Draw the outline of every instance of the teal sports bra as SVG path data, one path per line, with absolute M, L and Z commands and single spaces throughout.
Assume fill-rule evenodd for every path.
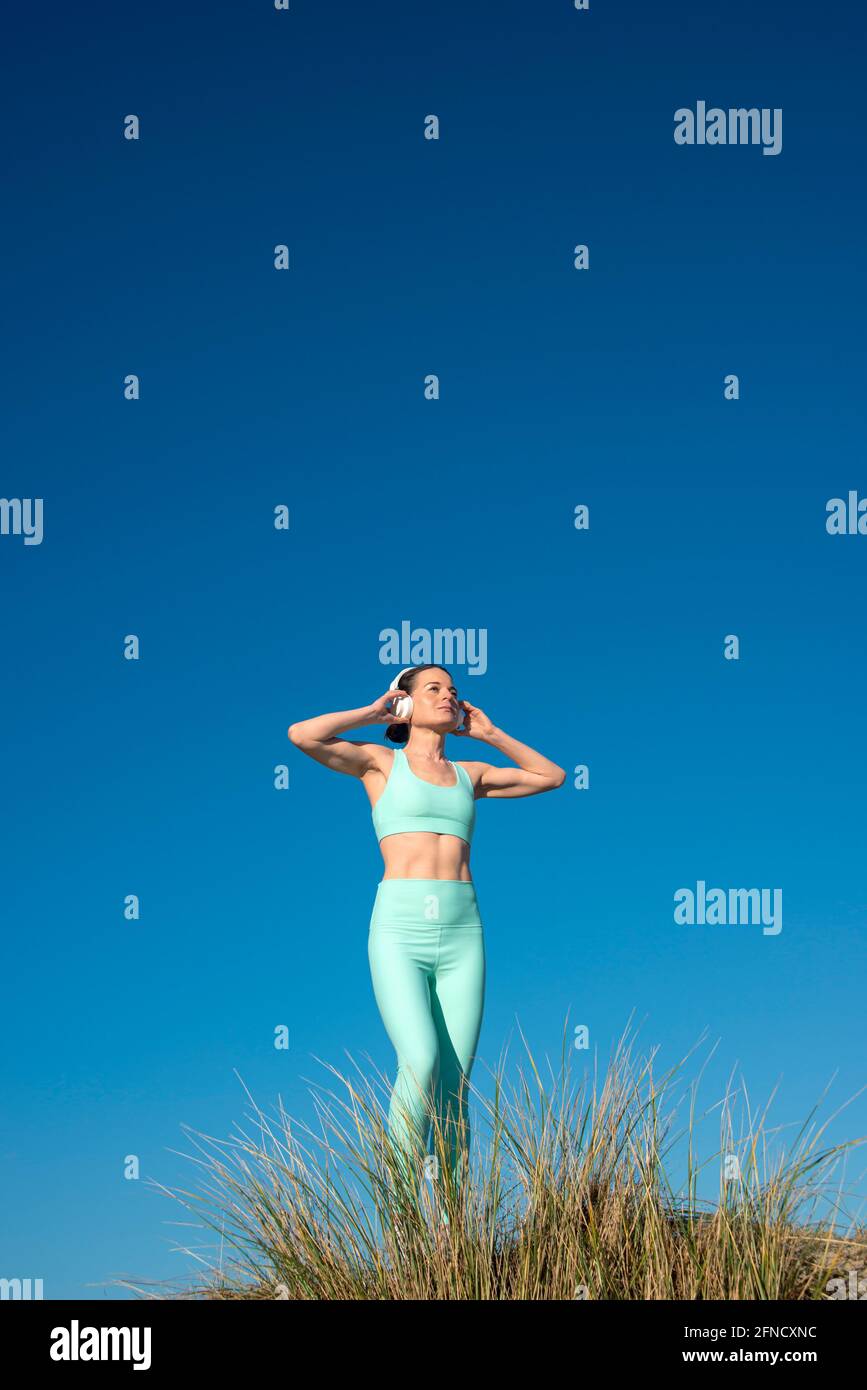
M 442 786 L 431 783 L 413 773 L 404 750 L 396 746 L 391 770 L 385 788 L 372 809 L 372 817 L 378 841 L 387 836 L 407 832 L 430 831 L 435 833 L 454 835 L 471 844 L 475 821 L 475 800 L 472 782 L 466 770 L 457 764 L 449 763 L 457 775 L 454 786 Z

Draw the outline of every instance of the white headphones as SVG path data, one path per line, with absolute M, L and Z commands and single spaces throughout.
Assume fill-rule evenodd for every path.
M 392 713 L 398 718 L 409 718 L 412 712 L 413 706 L 412 696 L 408 694 L 403 693 L 392 704 Z M 413 669 L 413 666 L 400 671 L 390 684 L 389 689 L 397 689 L 401 677 L 408 671 Z

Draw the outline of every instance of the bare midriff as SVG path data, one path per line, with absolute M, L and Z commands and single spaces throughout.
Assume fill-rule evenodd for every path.
M 396 878 L 421 878 L 472 881 L 469 865 L 470 845 L 458 836 L 424 831 L 420 832 L 404 832 L 383 837 L 379 842 L 384 862 L 383 879 Z

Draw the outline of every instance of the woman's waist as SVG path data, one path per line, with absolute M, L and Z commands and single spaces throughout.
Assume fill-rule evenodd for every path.
M 371 919 L 371 927 L 375 924 L 402 923 L 422 926 L 429 923 L 432 927 L 451 925 L 481 926 L 481 917 L 475 885 L 472 879 L 406 876 L 384 878 L 378 882 Z

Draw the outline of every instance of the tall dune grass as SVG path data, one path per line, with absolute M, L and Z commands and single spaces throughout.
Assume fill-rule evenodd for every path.
M 769 1105 L 754 1119 L 744 1087 L 731 1091 L 701 1117 L 697 1111 L 698 1081 L 690 1087 L 688 1127 L 675 1128 L 683 1099 L 673 1102 L 687 1056 L 659 1078 L 654 1075 L 655 1052 L 644 1062 L 633 1060 L 628 1026 L 600 1082 L 595 1073 L 572 1081 L 574 1062 L 588 1056 L 567 1046 L 567 1020 L 559 1073 L 545 1082 L 522 1035 L 529 1062 L 507 1092 L 505 1055 L 492 1075 L 491 1096 L 470 1084 L 472 1159 L 456 1185 L 447 1170 L 445 1138 L 431 1109 L 433 1151 L 415 1183 L 407 1182 L 383 1120 L 391 1082 L 372 1068 L 345 1076 L 326 1063 L 338 1089 L 312 1084 L 319 1132 L 290 1118 L 281 1105 L 270 1120 L 252 1100 L 252 1131 L 222 1141 L 188 1130 L 201 1156 L 190 1155 L 203 1181 L 197 1193 L 154 1186 L 180 1203 L 218 1237 L 212 1248 L 181 1247 L 202 1271 L 177 1289 L 117 1281 L 148 1298 L 337 1300 L 828 1299 L 830 1279 L 867 1275 L 867 1228 L 844 1223 L 842 1187 L 832 1190 L 831 1176 L 859 1139 L 823 1148 L 822 1137 L 834 1115 L 816 1129 L 813 1109 L 787 1150 L 779 1150 L 779 1131 L 766 1128 Z M 718 1108 L 719 1147 L 700 1161 L 696 1125 Z M 716 1200 L 699 1201 L 698 1179 L 705 1168 L 720 1175 Z M 679 1144 L 684 1177 L 676 1192 L 666 1170 Z M 830 1205 L 833 1219 L 812 1220 L 819 1202 Z

